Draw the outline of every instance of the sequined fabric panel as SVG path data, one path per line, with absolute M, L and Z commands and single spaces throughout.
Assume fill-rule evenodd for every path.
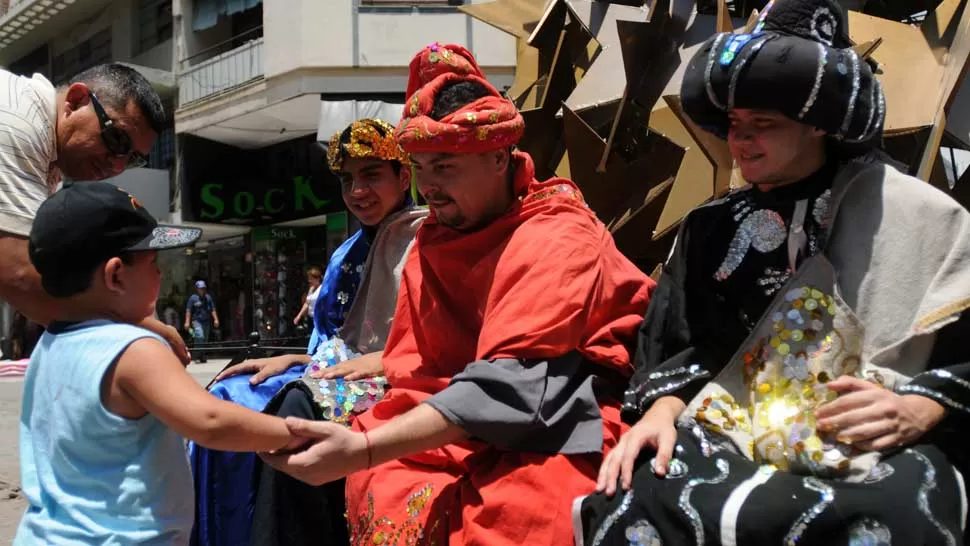
M 441 520 L 432 522 L 429 529 L 422 521 L 425 511 L 434 495 L 433 486 L 429 484 L 410 495 L 402 509 L 401 519 L 396 520 L 388 516 L 376 517 L 373 494 L 368 490 L 367 497 L 367 509 L 365 513 L 348 521 L 352 546 L 415 546 L 419 544 L 436 544 L 435 537 Z M 426 543 L 426 538 L 432 540 Z
M 350 349 L 340 338 L 332 338 L 318 348 L 301 381 L 309 387 L 315 402 L 321 410 L 325 420 L 350 426 L 352 416 L 368 410 L 383 398 L 387 388 L 387 380 L 383 377 L 378 377 L 349 381 L 339 378 L 329 380 L 316 378 L 311 375 L 361 355 Z
M 696 409 L 693 418 L 711 430 L 747 440 L 740 447 L 756 462 L 776 465 L 781 469 L 798 473 L 832 476 L 847 470 L 855 453 L 849 447 L 831 441 L 816 428 L 814 409 L 837 396 L 824 385 L 829 381 L 842 375 L 860 376 L 861 372 L 861 337 L 855 330 L 836 327 L 836 316 L 840 311 L 835 298 L 812 286 L 803 286 L 789 290 L 769 316 L 770 331 L 763 326 L 764 337 L 759 338 L 743 355 L 743 372 L 744 398 L 740 400 L 728 392 L 710 393 Z

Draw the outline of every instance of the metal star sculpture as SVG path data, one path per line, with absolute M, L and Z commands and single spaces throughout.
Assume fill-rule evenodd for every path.
M 463 11 L 518 37 L 519 51 L 516 82 L 509 94 L 526 118 L 526 134 L 519 146 L 535 157 L 539 176 L 561 175 L 572 178 L 581 188 L 589 204 L 613 234 L 619 248 L 646 272 L 654 271 L 667 255 L 677 226 L 690 209 L 743 184 L 723 141 L 696 127 L 680 109 L 679 91 L 686 63 L 712 34 L 725 31 L 749 32 L 758 13 L 745 20 L 731 19 L 725 0 L 717 0 L 717 15 L 699 15 L 693 0 L 655 0 L 649 2 L 593 0 L 497 0 L 493 3 L 464 6 Z M 945 0 L 917 27 L 850 11 L 849 28 L 857 52 L 876 61 L 887 97 L 886 145 L 897 158 L 903 158 L 912 171 L 926 179 L 932 171 L 947 112 L 953 112 L 970 48 L 970 10 L 965 9 L 966 0 Z M 970 135 L 970 114 L 966 114 L 966 126 Z

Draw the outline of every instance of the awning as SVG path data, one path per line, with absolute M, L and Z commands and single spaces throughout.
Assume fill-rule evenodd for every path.
M 321 111 L 317 135 L 317 141 L 326 142 L 338 131 L 343 131 L 351 122 L 365 118 L 382 119 L 396 126 L 402 115 L 404 105 L 376 100 L 368 100 L 364 101 L 354 100 L 339 101 L 323 100 L 321 104 Z

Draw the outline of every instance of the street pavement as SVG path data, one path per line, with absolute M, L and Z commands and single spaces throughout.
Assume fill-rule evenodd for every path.
M 23 383 L 23 378 L 2 378 L 0 382 L 0 438 L 4 438 L 0 443 L 0 544 L 10 544 L 26 504 L 20 493 L 19 456 L 18 448 L 19 420 Z M 203 387 L 227 364 L 229 360 L 211 360 L 205 364 L 193 363 L 187 368 L 189 372 Z

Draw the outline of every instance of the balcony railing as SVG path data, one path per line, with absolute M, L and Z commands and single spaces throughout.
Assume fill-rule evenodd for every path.
M 189 59 L 183 61 L 179 79 L 179 105 L 182 106 L 221 94 L 248 83 L 262 78 L 264 74 L 263 45 L 263 37 L 258 37 L 240 46 L 190 66 L 186 66 Z

